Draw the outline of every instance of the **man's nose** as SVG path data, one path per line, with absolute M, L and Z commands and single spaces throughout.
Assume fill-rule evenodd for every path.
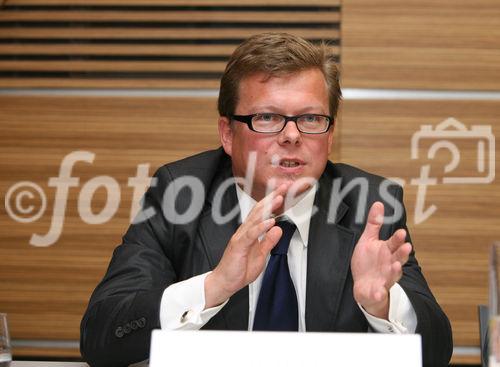
M 280 132 L 279 137 L 279 141 L 282 145 L 283 144 L 287 143 L 296 144 L 300 143 L 301 138 L 301 134 L 297 127 L 296 123 L 291 120 L 289 120 L 285 122 L 285 126 L 283 130 Z

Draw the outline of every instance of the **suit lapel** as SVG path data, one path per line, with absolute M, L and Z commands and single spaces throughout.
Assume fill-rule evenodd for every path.
M 211 269 L 214 269 L 219 262 L 232 235 L 234 234 L 241 222 L 239 208 L 234 181 L 232 177 L 230 165 L 224 165 L 214 179 L 207 196 L 208 203 L 205 207 L 200 219 L 200 237 L 207 254 Z M 226 324 L 228 330 L 246 330 L 248 326 L 249 298 L 248 287 L 245 287 L 233 295 L 230 299 L 227 305 L 221 311 L 224 317 Z M 219 212 L 223 214 L 234 213 L 230 221 L 225 221 L 221 224 L 216 223 L 211 211 L 214 206 L 220 208 Z M 222 184 L 226 189 L 222 195 L 222 197 L 217 197 L 217 190 Z M 226 181 L 230 179 L 232 183 Z
M 329 222 L 328 217 L 332 179 L 327 179 L 325 174 L 320 178 L 318 191 L 316 195 L 314 204 L 319 210 L 311 219 L 310 232 L 308 242 L 306 300 L 305 314 L 307 331 L 332 331 L 334 327 L 347 275 L 350 268 L 350 261 L 354 245 L 354 232 L 338 224 L 350 208 L 342 201 L 333 217 Z

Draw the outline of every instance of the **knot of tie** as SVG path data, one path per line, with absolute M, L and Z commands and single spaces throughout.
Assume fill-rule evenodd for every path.
M 275 224 L 280 227 L 283 232 L 282 236 L 275 247 L 271 251 L 271 255 L 285 255 L 287 254 L 291 239 L 296 229 L 296 225 L 289 221 L 283 220 Z

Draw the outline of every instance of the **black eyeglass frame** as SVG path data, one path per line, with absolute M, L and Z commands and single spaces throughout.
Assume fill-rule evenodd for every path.
M 279 133 L 283 131 L 289 121 L 293 121 L 296 125 L 297 129 L 302 133 L 307 134 L 313 134 L 313 135 L 326 133 L 334 123 L 334 120 L 331 116 L 319 114 L 313 114 L 311 113 L 292 116 L 288 116 L 276 113 L 255 113 L 257 114 L 245 115 L 231 115 L 230 119 L 247 124 L 250 129 L 255 132 L 263 134 L 275 134 Z M 280 116 L 286 119 L 285 120 L 283 126 L 280 130 L 269 132 L 258 131 L 253 127 L 252 120 L 255 116 L 261 115 L 265 115 L 267 114 Z M 302 131 L 299 127 L 298 123 L 298 119 L 305 116 L 318 116 L 323 117 L 328 119 L 328 125 L 324 131 L 318 132 L 308 132 Z

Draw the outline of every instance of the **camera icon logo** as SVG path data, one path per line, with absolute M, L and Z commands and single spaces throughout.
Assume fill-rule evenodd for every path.
M 451 153 L 451 160 L 444 168 L 444 176 L 442 179 L 442 184 L 487 184 L 492 182 L 495 178 L 495 138 L 492 132 L 491 126 L 485 125 L 472 125 L 469 130 L 463 123 L 454 118 L 447 118 L 434 128 L 430 125 L 422 125 L 420 130 L 413 134 L 411 142 L 411 159 L 415 160 L 419 158 L 419 152 L 423 141 L 428 140 L 435 140 L 427 151 L 427 157 L 430 161 L 435 158 L 439 150 L 446 149 Z M 458 170 L 462 162 L 475 162 L 475 167 L 469 167 L 466 171 L 468 175 L 458 174 L 453 174 L 464 170 Z M 475 157 L 468 156 L 461 160 L 461 151 L 458 144 L 463 144 L 465 139 L 468 146 L 467 151 L 468 155 L 475 153 Z M 431 169 L 425 166 L 421 168 Z
M 434 204 L 426 207 L 425 203 L 428 186 L 438 185 L 440 177 L 442 184 L 489 184 L 495 180 L 495 138 L 489 125 L 474 125 L 469 129 L 462 123 L 456 119 L 450 117 L 441 122 L 434 128 L 430 125 L 422 125 L 420 130 L 414 133 L 411 140 L 411 160 L 422 158 L 442 162 L 443 155 L 438 159 L 437 154 L 441 149 L 449 152 L 451 159 L 444 165 L 443 172 L 435 172 L 431 177 L 431 164 L 425 164 L 420 167 L 420 177 L 411 179 L 411 184 L 417 186 L 417 193 L 414 218 L 415 224 L 421 224 L 436 212 L 437 208 Z M 419 152 L 427 149 L 427 157 L 419 157 Z

